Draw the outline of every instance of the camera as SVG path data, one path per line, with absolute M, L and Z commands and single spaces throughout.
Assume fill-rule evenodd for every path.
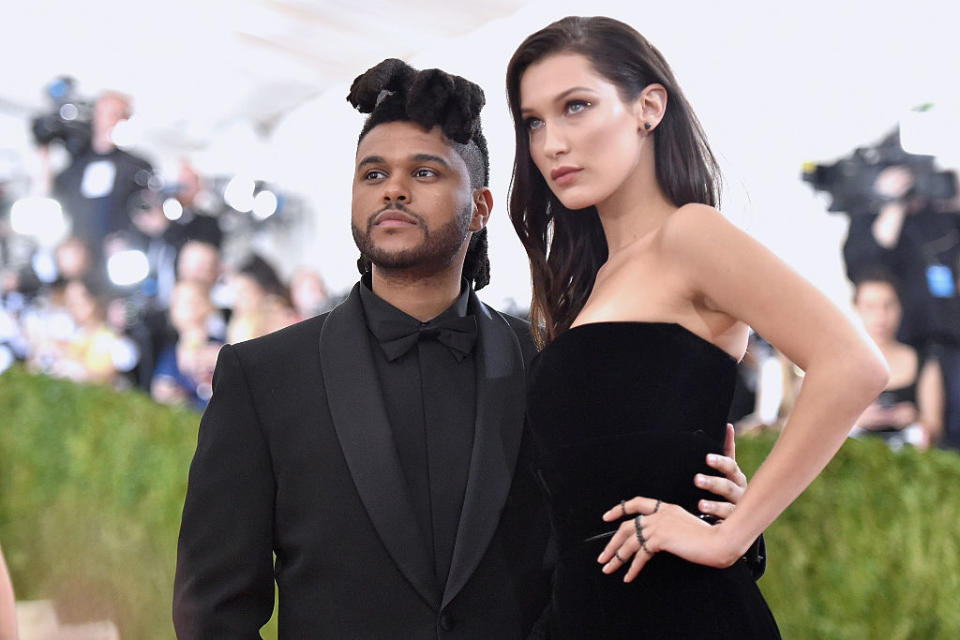
M 68 76 L 61 76 L 52 81 L 46 88 L 46 93 L 53 106 L 51 112 L 35 117 L 31 122 L 31 130 L 36 144 L 43 146 L 56 140 L 60 141 L 72 156 L 76 156 L 89 146 L 92 135 L 92 128 L 91 124 L 93 108 L 91 103 L 77 96 L 74 79 Z
M 875 145 L 857 148 L 850 155 L 831 164 L 805 163 L 802 178 L 816 190 L 829 193 L 832 199 L 828 208 L 829 212 L 860 212 L 875 209 L 886 199 L 875 191 L 874 185 L 881 172 L 891 166 L 902 166 L 910 169 L 915 181 L 905 198 L 921 198 L 929 200 L 949 200 L 957 194 L 957 179 L 953 171 L 940 171 L 936 169 L 933 156 L 912 154 L 904 151 L 901 145 L 899 129 L 895 129 Z

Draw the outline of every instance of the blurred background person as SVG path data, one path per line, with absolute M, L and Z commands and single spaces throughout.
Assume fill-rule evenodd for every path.
M 96 100 L 93 110 L 89 143 L 75 152 L 69 165 L 53 180 L 52 193 L 73 220 L 73 233 L 88 243 L 95 257 L 102 255 L 102 243 L 109 234 L 128 229 L 129 225 L 126 207 L 131 195 L 147 186 L 153 171 L 151 164 L 145 159 L 118 148 L 113 137 L 118 125 L 131 117 L 131 102 L 130 97 L 115 91 L 104 91 Z
M 232 313 L 227 329 L 227 342 L 234 343 L 261 336 L 289 325 L 296 321 L 296 316 L 289 299 L 289 295 L 273 267 L 260 256 L 253 254 L 243 262 L 229 278 L 228 283 L 233 292 L 233 302 Z
M 117 241 L 126 248 L 134 248 L 143 252 L 146 256 L 149 269 L 147 277 L 141 285 L 143 292 L 150 300 L 151 306 L 163 310 L 168 307 L 171 293 L 176 280 L 177 239 L 171 229 L 171 223 L 164 213 L 162 195 L 146 188 L 132 195 L 127 205 L 132 228 Z
M 33 368 L 44 373 L 77 381 L 103 384 L 117 382 L 117 372 L 131 370 L 138 360 L 138 353 L 133 343 L 117 334 L 105 321 L 105 306 L 98 287 L 90 280 L 72 280 L 63 287 L 63 304 L 68 314 L 72 325 L 67 336 L 47 336 L 42 342 L 34 343 L 30 360 Z
M 54 253 L 58 279 L 65 281 L 80 279 L 92 276 L 94 271 L 94 257 L 88 244 L 82 239 L 76 236 L 71 236 L 62 241 L 56 248 Z
M 226 328 L 231 312 L 229 300 L 230 296 L 223 278 L 220 249 L 217 245 L 196 239 L 185 242 L 177 257 L 177 281 L 194 281 L 203 284 L 209 292 L 213 309 L 207 319 L 207 330 L 210 335 L 222 340 L 226 337 Z
M 174 188 L 175 196 L 180 205 L 180 209 L 175 219 L 177 223 L 176 227 L 181 238 L 180 245 L 191 240 L 197 240 L 220 248 L 223 238 L 223 234 L 217 218 L 208 212 L 201 206 L 200 197 L 204 190 L 204 185 L 202 177 L 186 159 L 182 159 L 176 184 Z
M 960 449 L 960 297 L 956 286 L 960 259 L 960 211 L 955 172 L 935 170 L 931 157 L 909 155 L 900 148 L 899 133 L 889 136 L 873 149 L 876 167 L 858 180 L 848 179 L 850 183 L 864 182 L 871 175 L 875 176 L 868 191 L 850 211 L 850 224 L 843 251 L 848 278 L 855 283 L 862 279 L 862 274 L 881 265 L 900 283 L 899 295 L 902 306 L 902 319 L 896 339 L 939 361 L 945 390 L 945 414 L 941 445 Z
M 331 309 L 338 301 L 332 301 L 324 281 L 319 272 L 312 268 L 301 266 L 295 270 L 290 279 L 290 296 L 297 321 L 308 319 Z
M 886 388 L 858 419 L 852 435 L 872 434 L 882 437 L 895 448 L 907 443 L 924 448 L 939 438 L 943 430 L 944 389 L 940 365 L 934 358 L 923 357 L 911 346 L 896 340 L 902 314 L 897 285 L 892 276 L 883 268 L 863 269 L 855 288 L 854 305 L 868 333 L 880 349 L 890 368 L 890 379 Z
M 158 402 L 166 404 L 186 404 L 202 412 L 212 394 L 212 377 L 222 340 L 210 334 L 208 330 L 208 317 L 214 312 L 207 285 L 196 280 L 182 280 L 175 286 L 170 304 L 170 320 L 177 334 L 177 341 L 160 354 L 151 384 L 151 395 Z

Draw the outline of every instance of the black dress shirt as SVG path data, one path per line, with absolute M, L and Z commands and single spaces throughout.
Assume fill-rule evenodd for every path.
M 380 347 L 374 346 L 372 350 L 398 454 L 414 505 L 424 542 L 433 554 L 438 585 L 444 587 L 449 569 L 466 485 L 473 443 L 476 411 L 476 358 L 472 349 L 467 353 L 454 350 L 437 340 L 433 327 L 450 319 L 467 317 L 469 289 L 465 281 L 460 295 L 448 309 L 427 323 L 423 323 L 373 294 L 368 273 L 362 280 L 360 295 L 368 329 Z M 412 333 L 421 330 L 421 337 L 405 352 L 399 355 L 383 345 L 391 343 L 391 332 L 399 325 L 407 325 Z

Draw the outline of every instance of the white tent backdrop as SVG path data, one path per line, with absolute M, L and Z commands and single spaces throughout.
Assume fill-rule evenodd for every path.
M 564 15 L 583 13 L 583 3 L 551 2 L 313 2 L 288 0 L 176 1 L 153 5 L 102 0 L 79 4 L 46 0 L 18 6 L 15 15 L 3 15 L 0 38 L 4 67 L 0 106 L 0 147 L 30 155 L 25 123 L 30 111 L 43 107 L 41 86 L 56 74 L 74 75 L 88 93 L 108 86 L 134 94 L 144 149 L 163 167 L 188 154 L 203 172 L 249 173 L 303 197 L 313 214 L 304 225 L 256 241 L 287 272 L 301 262 L 318 266 L 333 289 L 345 289 L 356 279 L 355 252 L 349 232 L 350 188 L 356 139 L 362 120 L 344 100 L 351 78 L 385 57 L 402 57 L 418 68 L 440 67 L 478 82 L 488 93 L 483 125 L 491 147 L 494 214 L 490 224 L 492 283 L 482 295 L 495 305 L 526 304 L 529 298 L 528 269 L 505 212 L 513 137 L 504 91 L 504 71 L 515 46 L 529 33 Z M 594 1 L 588 12 L 609 15 L 633 24 L 666 55 L 701 120 L 725 173 L 724 212 L 845 307 L 849 295 L 839 251 L 847 227 L 844 215 L 826 213 L 826 201 L 799 180 L 801 164 L 808 160 L 829 162 L 879 138 L 917 105 L 931 102 L 940 121 L 937 152 L 945 166 L 960 166 L 960 136 L 957 121 L 959 55 L 954 24 L 941 3 L 813 2 L 802 3 L 734 2 L 639 3 Z

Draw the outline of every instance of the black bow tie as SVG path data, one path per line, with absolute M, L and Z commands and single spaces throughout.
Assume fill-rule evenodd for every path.
M 389 362 L 408 352 L 420 339 L 435 339 L 447 347 L 459 362 L 472 351 L 477 335 L 477 324 L 474 316 L 463 316 L 443 319 L 418 326 L 407 323 L 388 321 L 378 323 L 376 336 Z

